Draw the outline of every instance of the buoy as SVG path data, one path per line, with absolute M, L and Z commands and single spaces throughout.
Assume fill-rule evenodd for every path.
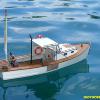
M 42 47 L 39 46 L 35 48 L 34 53 L 37 55 L 41 55 L 43 51 Z

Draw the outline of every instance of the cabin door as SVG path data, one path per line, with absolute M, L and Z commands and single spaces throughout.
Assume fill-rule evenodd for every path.
M 47 48 L 43 51 L 45 51 L 43 57 L 43 61 L 47 63 L 49 63 L 55 60 L 55 58 L 54 53 L 55 55 L 54 51 L 48 48 Z

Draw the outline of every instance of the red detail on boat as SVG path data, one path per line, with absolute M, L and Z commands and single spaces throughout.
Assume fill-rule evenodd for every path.
M 48 58 L 52 58 L 52 55 L 50 54 L 48 54 Z
M 39 46 L 35 48 L 34 53 L 37 55 L 41 55 L 43 51 L 43 48 Z
M 43 35 L 39 34 L 39 36 L 38 34 L 36 38 L 43 38 Z

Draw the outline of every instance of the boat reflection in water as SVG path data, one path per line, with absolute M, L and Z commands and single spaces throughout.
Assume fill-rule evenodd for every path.
M 57 71 L 42 75 L 38 76 L 37 76 L 26 78 L 13 80 L 5 81 L 2 80 L 0 83 L 2 82 L 2 87 L 0 87 L 4 90 L 3 94 L 3 98 L 7 97 L 8 98 L 12 98 L 12 100 L 14 100 L 16 98 L 18 99 L 20 96 L 24 98 L 30 98 L 35 99 L 39 98 L 43 100 L 54 97 L 55 94 L 60 91 L 60 90 L 63 86 L 65 82 L 66 81 L 75 75 L 79 73 L 85 73 L 89 72 L 89 65 L 87 64 L 87 60 L 84 60 L 80 62 L 71 66 L 69 66 L 65 68 L 61 69 Z

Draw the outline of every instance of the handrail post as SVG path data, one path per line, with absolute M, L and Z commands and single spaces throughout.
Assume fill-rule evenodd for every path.
M 31 41 L 31 55 L 30 62 L 32 65 L 32 36 L 29 34 Z

